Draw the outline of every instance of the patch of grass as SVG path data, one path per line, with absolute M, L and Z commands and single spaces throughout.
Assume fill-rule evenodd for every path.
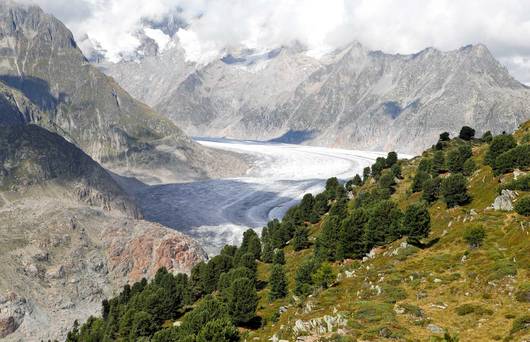
M 398 301 L 403 300 L 407 298 L 407 294 L 405 290 L 403 288 L 389 285 L 383 285 L 382 287 L 382 291 L 381 295 L 385 302 L 390 303 L 395 303 Z
M 387 303 L 378 303 L 371 301 L 366 301 L 364 302 L 357 302 L 357 309 L 354 314 L 354 317 L 359 320 L 368 323 L 374 323 L 382 321 L 393 321 L 395 318 L 392 305 Z
M 530 315 L 526 315 L 521 317 L 520 317 L 515 320 L 512 325 L 512 330 L 511 328 L 510 334 L 514 334 L 521 331 L 530 329 Z
M 489 309 L 483 307 L 480 305 L 467 303 L 460 306 L 455 309 L 456 313 L 460 316 L 463 316 L 471 314 L 475 314 L 480 316 L 485 315 L 492 315 L 493 311 Z
M 521 285 L 515 295 L 516 300 L 520 302 L 529 303 L 530 303 L 530 283 L 525 283 Z
M 498 280 L 503 278 L 507 276 L 516 276 L 517 274 L 517 268 L 516 263 L 512 261 L 514 260 L 508 259 L 499 259 L 501 260 L 496 260 L 490 276 L 489 279 L 492 280 Z
M 424 316 L 424 314 L 423 310 L 419 307 L 411 304 L 404 303 L 399 305 L 405 310 L 405 313 L 413 316 L 416 317 L 420 318 Z

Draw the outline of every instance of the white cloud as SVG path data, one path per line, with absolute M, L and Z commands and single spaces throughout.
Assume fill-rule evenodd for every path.
M 446 50 L 477 42 L 485 43 L 498 59 L 508 67 L 512 74 L 524 82 L 530 82 L 530 1 L 523 0 L 407 0 L 188 0 L 24 0 L 35 2 L 64 21 L 79 39 L 86 33 L 106 50 L 109 57 L 116 60 L 123 54 L 133 50 L 140 44 L 134 35 L 140 27 L 143 18 L 160 18 L 178 6 L 190 26 L 180 32 L 178 37 L 185 42 L 189 58 L 201 60 L 215 57 L 227 47 L 244 45 L 251 48 L 266 49 L 298 40 L 316 51 L 336 47 L 356 39 L 370 48 L 392 53 L 412 53 L 429 46 Z

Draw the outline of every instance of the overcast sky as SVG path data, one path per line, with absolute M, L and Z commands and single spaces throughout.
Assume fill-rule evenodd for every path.
M 413 53 L 430 46 L 445 50 L 452 50 L 468 44 L 484 43 L 501 62 L 507 66 L 513 76 L 525 83 L 530 84 L 530 0 L 307 0 L 22 0 L 34 2 L 61 19 L 74 33 L 78 40 L 86 34 L 102 45 L 111 59 L 115 59 L 122 53 L 133 51 L 139 43 L 135 36 L 142 18 L 159 18 L 178 7 L 182 9 L 182 15 L 190 24 L 188 28 L 179 32 L 178 36 L 185 45 L 189 58 L 199 60 L 206 60 L 217 56 L 224 47 L 241 45 L 262 49 L 273 48 L 297 39 L 315 52 L 324 51 L 357 40 L 369 48 L 392 53 Z M 160 33 L 152 32 L 154 36 Z

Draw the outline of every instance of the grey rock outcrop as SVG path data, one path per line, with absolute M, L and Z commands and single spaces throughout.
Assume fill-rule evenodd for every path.
M 403 152 L 416 153 L 435 143 L 440 133 L 446 130 L 456 135 L 463 125 L 473 126 L 479 134 L 487 130 L 497 133 L 514 130 L 518 124 L 530 118 L 530 90 L 511 77 L 508 72 L 491 54 L 485 46 L 479 44 L 445 52 L 430 48 L 411 55 L 394 55 L 368 50 L 358 43 L 354 43 L 318 59 L 310 57 L 302 46 L 296 44 L 264 53 L 249 51 L 236 51 L 206 65 L 193 64 L 185 61 L 185 54 L 176 39 L 174 48 L 158 56 L 144 59 L 138 63 L 121 63 L 105 66 L 105 72 L 114 77 L 129 91 L 178 123 L 188 134 L 223 136 L 263 140 L 281 137 L 279 141 L 302 142 L 322 145 L 384 150 L 397 149 Z M 147 90 L 144 81 L 155 75 L 156 84 Z
M 513 210 L 513 201 L 516 197 L 516 193 L 514 191 L 504 189 L 506 190 L 502 190 L 500 195 L 496 197 L 492 205 L 493 209 L 496 210 L 505 211 L 509 211 Z

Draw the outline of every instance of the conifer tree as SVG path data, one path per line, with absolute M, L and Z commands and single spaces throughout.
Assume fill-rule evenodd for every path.
M 261 253 L 261 243 L 259 238 L 256 232 L 252 229 L 249 229 L 244 232 L 242 242 L 239 251 L 242 255 L 247 253 L 251 253 L 255 259 L 260 259 Z
M 439 150 L 435 151 L 433 156 L 431 170 L 433 177 L 441 173 L 445 170 L 445 155 L 443 151 Z
M 453 174 L 446 178 L 441 182 L 440 192 L 445 202 L 449 208 L 467 203 L 470 198 L 467 192 L 467 181 L 465 177 L 461 174 Z
M 387 154 L 386 163 L 386 167 L 389 168 L 396 164 L 398 160 L 398 156 L 396 152 L 392 151 Z
M 371 175 L 371 171 L 370 167 L 365 167 L 363 170 L 363 183 L 365 183 Z
M 269 301 L 273 301 L 280 298 L 284 298 L 288 292 L 288 286 L 287 281 L 284 270 L 282 265 L 278 264 L 274 264 L 272 267 L 271 274 L 269 280 L 270 289 L 269 294 Z
M 441 177 L 435 177 L 435 178 L 426 180 L 423 185 L 422 191 L 422 199 L 429 203 L 431 203 L 435 201 L 439 198 L 440 194 Z
M 427 237 L 430 231 L 431 224 L 430 215 L 428 210 L 425 205 L 419 203 L 415 203 L 407 207 L 403 219 L 403 233 L 409 236 L 409 239 L 415 242 L 419 241 L 422 238 Z
M 317 266 L 314 260 L 310 259 L 303 262 L 299 267 L 296 272 L 295 277 L 295 285 L 294 292 L 298 295 L 302 295 L 306 296 L 310 294 L 312 290 L 313 282 L 312 275 L 315 270 Z
M 259 299 L 253 282 L 247 278 L 237 278 L 232 284 L 229 291 L 228 300 L 228 309 L 234 323 L 239 324 L 243 324 L 247 323 L 255 317 L 257 305 Z
M 297 227 L 295 231 L 294 236 L 291 243 L 292 243 L 293 249 L 296 251 L 302 250 L 308 247 L 309 245 L 308 235 L 308 231 L 306 227 Z
M 285 265 L 285 257 L 283 249 L 278 249 L 274 251 L 273 262 L 273 264 Z
M 348 258 L 358 258 L 365 254 L 365 247 L 363 239 L 364 227 L 368 220 L 368 216 L 366 210 L 360 208 L 354 210 L 348 217 L 341 222 L 340 229 L 340 236 L 339 259 Z
M 421 191 L 425 182 L 430 179 L 430 175 L 427 172 L 423 171 L 417 171 L 413 179 L 411 189 L 413 193 Z
M 362 185 L 363 182 L 360 176 L 358 175 L 360 174 L 356 174 L 353 179 L 353 185 L 358 186 Z

